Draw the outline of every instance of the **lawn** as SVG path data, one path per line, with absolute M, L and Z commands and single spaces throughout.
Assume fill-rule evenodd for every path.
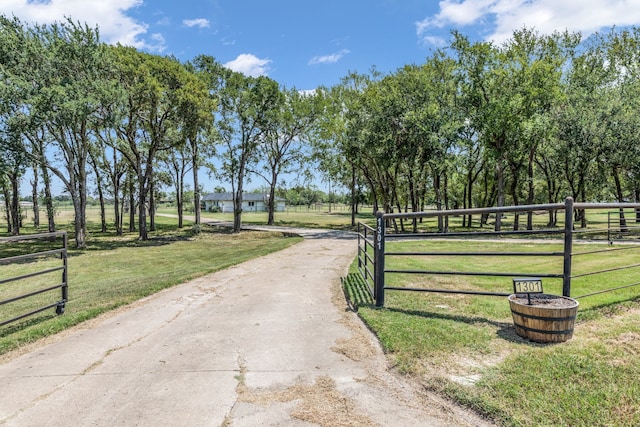
M 177 230 L 176 219 L 157 217 L 158 231 L 151 233 L 149 241 L 138 241 L 136 233 L 127 233 L 123 236 L 116 236 L 112 233 L 99 233 L 93 222 L 87 249 L 83 250 L 74 249 L 71 242 L 69 253 L 69 299 L 64 316 L 56 316 L 54 309 L 0 327 L 0 354 L 60 331 L 103 313 L 129 303 L 163 289 L 189 280 L 287 247 L 301 240 L 296 237 L 287 237 L 280 233 L 247 231 L 237 234 L 222 230 L 204 227 L 202 233 L 194 234 L 190 225 Z M 0 300 L 30 291 L 24 287 L 38 288 L 37 280 L 49 285 L 59 282 L 59 272 L 32 279 L 3 284 L 0 288 Z M 0 265 L 0 279 L 21 275 L 34 270 L 60 265 L 60 260 L 45 258 L 37 262 Z M 19 302 L 0 306 L 2 321 L 28 311 L 24 304 L 39 307 L 45 304 L 41 300 L 48 297 L 44 295 Z M 3 256 L 15 254 L 16 248 L 4 243 L 0 247 Z
M 484 415 L 501 425 L 515 426 L 561 425 L 578 426 L 640 426 L 640 286 L 581 298 L 573 339 L 561 344 L 535 344 L 516 336 L 507 297 L 497 297 L 415 292 L 386 291 L 384 308 L 376 309 L 367 294 L 355 264 L 345 282 L 345 290 L 362 319 L 377 336 L 393 365 L 403 373 L 419 378 L 426 388 L 448 397 Z M 423 268 L 444 271 L 458 268 L 468 271 L 562 271 L 562 257 L 472 257 L 467 259 L 444 257 L 388 257 L 387 269 Z M 511 278 L 393 274 L 388 274 L 387 285 L 417 288 L 460 289 L 476 291 L 510 292 Z M 477 251 L 481 247 L 488 251 L 510 251 L 553 252 L 560 249 L 558 245 L 545 243 L 431 242 L 388 243 L 387 251 Z M 607 288 L 638 280 L 640 274 L 637 268 L 575 279 L 571 294 L 583 295 Z M 610 266 L 636 264 L 640 249 L 618 251 L 606 262 L 602 253 L 585 254 L 575 258 L 574 272 L 586 272 Z M 544 279 L 545 292 L 561 294 L 561 282 L 556 279 Z M 594 244 L 576 244 L 573 251 L 583 253 L 608 247 Z
M 344 281 L 346 294 L 362 319 L 377 336 L 393 366 L 404 374 L 418 379 L 426 388 L 478 412 L 500 425 L 511 426 L 563 425 L 570 426 L 640 426 L 640 286 L 581 299 L 573 338 L 561 344 L 535 344 L 516 336 L 506 298 L 480 296 L 388 291 L 383 310 L 375 308 L 354 264 Z M 0 353 L 58 331 L 162 289 L 246 259 L 283 248 L 299 240 L 276 233 L 244 232 L 238 235 L 206 228 L 202 234 L 193 234 L 189 221 L 181 231 L 176 226 L 176 219 L 158 216 L 159 229 L 148 242 L 138 242 L 135 232 L 121 237 L 96 232 L 95 216 L 87 250 L 70 252 L 70 300 L 65 315 L 57 317 L 52 312 L 0 328 Z M 389 286 L 456 288 L 508 292 L 511 287 L 511 278 L 493 279 L 485 277 L 423 276 L 397 274 L 388 276 Z M 504 258 L 496 256 L 482 259 L 466 259 L 463 264 L 466 270 L 523 271 L 534 272 L 562 270 L 562 258 L 534 257 Z M 489 247 L 487 243 L 474 241 L 452 242 L 429 242 L 430 248 L 411 246 L 425 244 L 414 242 L 388 244 L 387 250 L 422 250 L 453 251 L 482 249 L 496 251 L 558 251 L 560 246 L 550 243 L 499 243 Z M 276 224 L 341 229 L 350 229 L 350 214 L 346 210 L 318 211 L 276 213 Z M 585 295 L 604 288 L 639 280 L 637 270 L 611 271 L 605 275 L 587 276 L 573 280 L 572 295 Z M 610 266 L 638 263 L 638 251 L 620 251 L 606 261 L 600 253 L 575 257 L 574 273 L 584 273 Z M 449 257 L 397 257 L 389 267 L 420 268 L 427 262 L 431 270 L 442 270 L 460 267 L 460 259 Z M 545 292 L 561 293 L 559 279 L 544 279 Z M 264 224 L 267 215 L 244 213 L 242 222 Z M 573 252 L 589 252 L 597 246 L 576 244 Z M 205 214 L 218 219 L 231 220 L 231 215 Z M 369 212 L 358 217 L 372 224 L 373 218 Z

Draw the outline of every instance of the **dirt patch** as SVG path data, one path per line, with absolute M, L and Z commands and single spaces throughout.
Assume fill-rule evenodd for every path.
M 577 303 L 575 300 L 565 297 L 546 294 L 533 294 L 529 297 L 517 293 L 515 297 L 509 298 L 513 301 L 521 305 L 527 305 L 535 307 L 552 308 L 564 308 L 575 307 Z
M 368 417 L 358 412 L 356 405 L 352 400 L 342 395 L 336 388 L 336 384 L 333 379 L 322 375 L 316 379 L 315 383 L 311 385 L 297 384 L 282 390 L 272 390 L 258 391 L 247 388 L 241 380 L 237 389 L 239 401 L 264 406 L 277 402 L 283 403 L 288 402 L 297 402 L 296 408 L 289 414 L 293 418 L 327 427 L 370 426 L 380 425 Z

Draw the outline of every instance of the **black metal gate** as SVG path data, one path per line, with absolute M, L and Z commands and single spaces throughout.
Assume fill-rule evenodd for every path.
M 624 215 L 624 209 L 633 209 L 635 214 L 640 208 L 639 203 L 614 203 L 606 204 L 574 203 L 571 198 L 567 198 L 564 203 L 552 204 L 481 208 L 409 213 L 388 213 L 379 212 L 376 216 L 376 229 L 360 224 L 359 229 L 358 266 L 363 278 L 368 285 L 377 307 L 383 307 L 385 290 L 485 295 L 490 296 L 506 296 L 511 293 L 481 292 L 464 290 L 391 287 L 385 285 L 385 275 L 398 273 L 411 274 L 512 277 L 527 277 L 554 278 L 562 280 L 562 295 L 571 296 L 571 279 L 613 271 L 609 269 L 572 274 L 573 257 L 595 253 L 591 251 L 573 253 L 573 241 L 578 238 L 590 238 L 608 241 L 611 246 L 616 237 L 620 238 L 622 230 L 625 236 L 639 236 L 640 225 L 631 225 L 627 222 L 613 222 L 610 213 L 602 228 L 574 230 L 574 218 L 588 210 L 616 209 L 619 215 Z M 395 269 L 386 268 L 386 257 L 399 257 L 444 256 L 511 257 L 562 257 L 562 270 L 551 272 L 524 273 L 516 271 L 491 271 L 475 272 L 459 270 L 453 271 Z M 491 252 L 487 251 L 475 252 L 415 252 L 389 251 L 385 250 L 386 242 L 404 240 L 465 238 L 463 239 L 518 237 L 534 238 L 538 236 L 548 238 L 554 236 L 563 243 L 563 251 L 547 252 Z M 462 231 L 454 232 L 444 229 L 434 232 L 421 232 L 416 230 L 416 221 L 431 218 L 438 218 L 438 224 L 447 224 L 450 218 L 465 216 L 501 216 L 507 214 L 520 215 L 535 212 L 548 214 L 548 212 L 564 211 L 564 219 L 562 227 L 528 230 L 500 230 Z M 414 225 L 412 233 L 394 229 L 388 230 L 388 222 L 397 221 L 410 221 Z M 598 253 L 625 250 L 636 250 L 640 252 L 640 240 L 635 240 L 636 244 L 602 250 L 598 248 Z M 615 270 L 632 269 L 640 270 L 640 263 L 623 266 L 617 266 Z M 602 292 L 633 286 L 640 285 L 639 281 L 620 287 L 603 290 Z M 640 279 L 640 273 L 636 276 Z
M 68 294 L 67 249 L 68 241 L 66 232 L 56 232 L 30 235 L 0 238 L 0 305 L 3 309 L 0 313 L 0 326 L 16 321 L 53 308 L 58 315 L 64 313 L 65 305 L 68 300 Z M 54 278 L 58 272 L 61 273 L 61 282 Z

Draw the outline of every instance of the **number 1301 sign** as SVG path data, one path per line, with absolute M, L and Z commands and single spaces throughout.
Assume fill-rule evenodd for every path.
M 542 280 L 538 278 L 522 278 L 520 279 L 513 279 L 514 293 L 528 293 L 543 293 Z

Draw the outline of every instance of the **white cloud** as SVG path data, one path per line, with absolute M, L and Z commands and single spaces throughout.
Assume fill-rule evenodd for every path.
M 266 76 L 269 70 L 269 65 L 272 61 L 268 59 L 261 59 L 252 54 L 240 54 L 237 58 L 224 64 L 225 67 L 237 72 L 239 72 L 251 77 Z
M 335 63 L 339 61 L 343 57 L 351 51 L 345 49 L 333 54 L 321 56 L 316 56 L 310 59 L 308 63 L 309 65 L 320 64 L 324 64 Z
M 565 30 L 581 32 L 585 37 L 601 29 L 616 26 L 624 26 L 640 24 L 640 0 L 474 0 L 443 0 L 439 2 L 440 10 L 438 14 L 416 23 L 417 35 L 429 43 L 432 29 L 455 28 L 462 30 L 466 26 L 484 24 L 485 33 L 489 34 L 485 39 L 500 43 L 510 38 L 515 30 L 525 27 L 532 28 L 544 34 Z M 485 28 L 490 21 L 491 28 Z
M 44 1 L 16 0 L 1 0 L 0 5 L 0 13 L 9 17 L 14 16 L 27 23 L 49 24 L 55 22 L 64 22 L 67 17 L 92 27 L 98 26 L 102 41 L 112 44 L 119 43 L 126 45 L 157 52 L 165 50 L 164 40 L 160 41 L 158 35 L 154 34 L 149 42 L 144 39 L 149 25 L 138 21 L 126 15 L 126 11 L 142 5 L 144 0 L 52 0 Z
M 181 22 L 188 27 L 192 27 L 207 28 L 211 25 L 210 24 L 209 20 L 203 18 L 200 18 L 196 19 L 186 19 Z

